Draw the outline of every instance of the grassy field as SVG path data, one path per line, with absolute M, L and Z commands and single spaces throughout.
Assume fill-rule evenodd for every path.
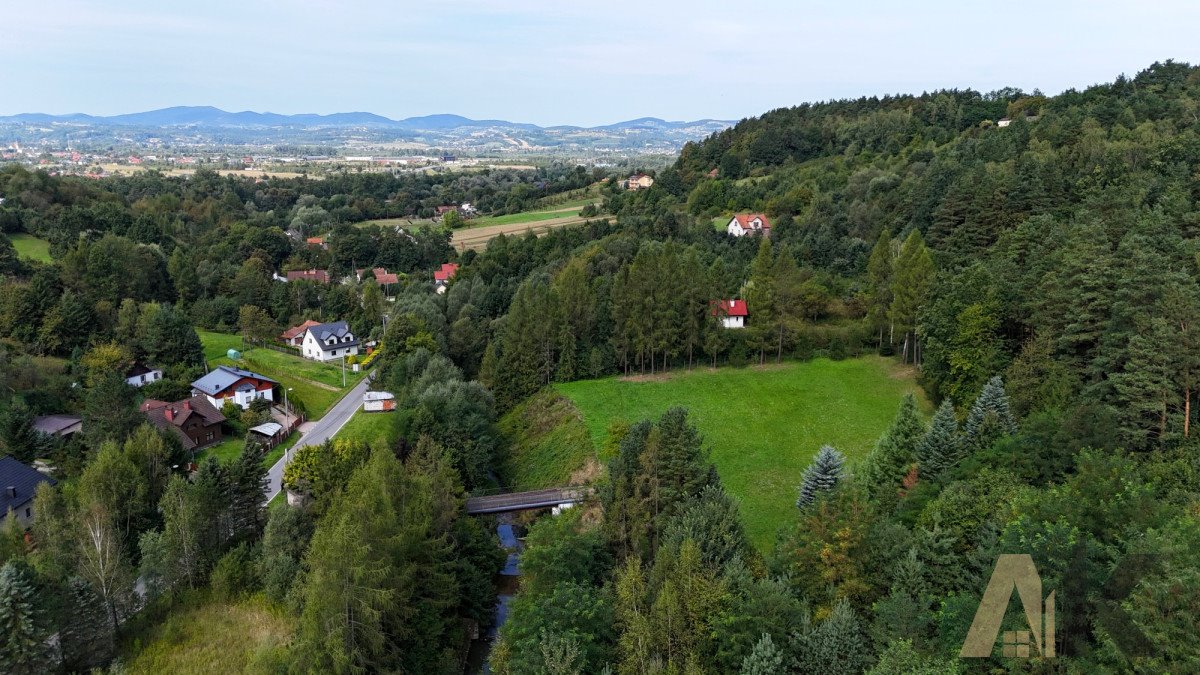
M 128 673 L 270 673 L 281 662 L 294 629 L 294 619 L 283 610 L 271 606 L 265 599 L 256 597 L 233 603 L 228 603 L 210 599 L 178 606 L 127 645 L 122 658 Z
M 569 484 L 572 474 L 596 456 L 589 431 L 578 411 L 571 401 L 553 389 L 546 389 L 514 408 L 499 421 L 500 430 L 508 442 L 501 471 L 506 486 L 515 491 L 561 486 Z
M 752 541 L 763 551 L 771 547 L 776 529 L 793 520 L 796 491 L 802 472 L 821 445 L 830 444 L 846 454 L 852 464 L 863 457 L 891 421 L 905 392 L 917 393 L 923 411 L 929 413 L 929 404 L 914 381 L 913 372 L 879 356 L 840 361 L 822 360 L 747 368 L 698 369 L 649 378 L 612 378 L 569 383 L 556 386 L 579 408 L 595 448 L 603 447 L 609 423 L 618 419 L 630 422 L 656 417 L 673 405 L 686 406 L 703 436 L 726 489 L 740 501 L 742 515 Z
M 206 457 L 210 455 L 215 456 L 223 464 L 231 463 L 239 457 L 244 447 L 245 442 L 243 438 L 228 438 L 220 443 L 200 451 L 196 454 L 196 460 L 198 464 Z M 300 436 L 300 431 L 294 431 L 285 441 L 270 450 L 263 458 L 263 466 L 271 467 L 283 454 L 286 450 L 294 445 Z
M 242 360 L 235 361 L 228 358 L 227 353 L 228 348 L 241 349 L 241 336 L 197 330 L 210 366 L 228 365 L 253 371 L 279 381 L 281 385 L 294 389 L 288 396 L 299 401 L 305 406 L 310 419 L 319 419 L 343 394 L 341 362 L 319 362 L 265 348 L 253 348 L 242 353 Z M 353 387 L 365 376 L 365 372 L 354 373 L 347 367 L 346 374 L 346 388 Z
M 14 233 L 6 235 L 13 245 L 19 258 L 25 258 L 45 262 L 51 262 L 51 257 L 49 251 L 50 242 L 25 233 Z
M 340 431 L 336 434 L 336 438 L 341 439 L 361 440 L 372 446 L 379 442 L 385 443 L 389 447 L 393 446 L 399 439 L 399 420 L 396 418 L 404 413 L 398 412 L 377 412 L 367 413 L 360 409 L 351 418 Z
M 546 209 L 528 211 L 519 213 L 499 216 L 484 216 L 468 221 L 470 228 L 498 225 L 507 225 L 540 222 L 546 220 L 569 217 L 576 217 L 585 204 L 594 202 L 597 200 L 583 200 L 584 204 L 574 205 L 567 204 L 554 206 Z

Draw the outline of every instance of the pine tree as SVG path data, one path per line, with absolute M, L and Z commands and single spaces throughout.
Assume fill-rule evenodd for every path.
M 826 445 L 822 447 L 803 474 L 796 505 L 801 509 L 810 505 L 823 493 L 831 491 L 836 487 L 843 477 L 845 459 L 844 455 L 831 446 Z
M 878 347 L 881 351 L 889 322 L 889 311 L 893 296 L 892 284 L 894 260 L 895 256 L 892 239 L 887 229 L 881 230 L 879 238 L 872 250 L 867 264 L 868 286 L 870 294 L 868 310 L 868 320 L 878 335 Z M 890 344 L 891 338 L 889 333 L 888 338 Z
M 60 641 L 64 666 L 71 671 L 85 672 L 108 663 L 113 657 L 113 636 L 107 621 L 102 600 L 95 594 L 85 581 L 79 578 L 73 578 L 67 582 L 68 597 L 66 618 L 60 632 Z
M 893 299 L 890 310 L 889 317 L 896 331 L 905 337 L 901 358 L 905 362 L 921 363 L 920 345 L 917 340 L 917 324 L 920 313 L 925 304 L 934 274 L 934 267 L 931 255 L 918 230 L 913 230 L 903 244 L 895 262 L 892 284 Z
M 265 515 L 265 489 L 268 479 L 268 470 L 262 461 L 266 450 L 261 444 L 251 441 L 247 441 L 241 454 L 229 469 L 229 501 L 227 507 L 232 538 L 236 540 L 257 539 L 262 531 Z
M 917 410 L 915 397 L 909 393 L 903 399 L 893 423 L 879 440 L 864 462 L 862 476 L 871 496 L 886 507 L 894 505 L 901 482 L 917 459 L 917 448 L 926 433 L 926 429 Z
M 770 238 L 763 237 L 760 242 L 758 251 L 751 265 L 749 288 L 747 294 L 747 303 L 750 316 L 750 332 L 754 345 L 759 349 L 759 363 L 763 362 L 766 347 L 776 335 L 779 323 L 774 267 L 774 259 Z
M 964 445 L 952 402 L 947 398 L 939 407 L 934 416 L 928 431 L 918 446 L 917 453 L 919 476 L 922 480 L 934 480 L 945 471 L 959 462 L 964 454 Z
M 31 572 L 27 566 L 20 562 L 10 561 L 0 568 L 0 672 L 16 674 L 45 672 L 49 669 L 50 653 L 47 644 L 49 632 L 43 613 L 37 605 L 36 594 Z
M 796 637 L 797 668 L 800 672 L 836 675 L 860 674 L 870 662 L 871 652 L 858 618 L 846 599 L 841 597 L 835 604 L 828 618 L 816 627 L 798 633 Z
M 998 437 L 1015 433 L 1016 427 L 1001 377 L 997 374 L 989 380 L 974 403 L 968 415 L 964 428 L 967 442 L 975 448 L 985 447 Z
M 788 671 L 784 666 L 784 653 L 774 643 L 768 633 L 764 633 L 760 639 L 743 661 L 741 669 L 741 675 L 782 675 Z

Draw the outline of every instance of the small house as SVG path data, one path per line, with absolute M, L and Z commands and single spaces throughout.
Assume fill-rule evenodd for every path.
M 301 324 L 288 329 L 279 336 L 281 341 L 285 344 L 295 347 L 300 347 L 307 331 L 309 327 L 320 325 L 320 322 L 313 320 L 307 320 Z
M 396 407 L 395 397 L 392 393 L 380 391 L 369 391 L 363 395 L 363 410 L 366 412 L 383 412 L 394 411 Z
M 294 270 L 286 272 L 286 277 L 289 282 L 293 281 L 304 280 L 325 284 L 330 283 L 330 275 L 328 270 L 314 269 L 306 270 Z
M 44 483 L 54 486 L 56 481 L 10 456 L 3 456 L 0 461 L 0 522 L 3 522 L 11 512 L 21 527 L 27 529 L 32 526 L 35 516 L 33 508 L 33 500 L 37 487 Z
M 625 183 L 626 190 L 636 190 L 649 188 L 653 185 L 654 181 L 653 177 L 643 173 L 637 173 L 628 177 Z
M 82 431 L 82 418 L 78 416 L 59 414 L 55 415 L 39 416 L 34 419 L 32 426 L 35 431 L 47 435 L 65 439 Z
M 244 409 L 248 409 L 252 401 L 259 399 L 273 400 L 273 391 L 278 382 L 259 374 L 229 366 L 221 365 L 192 383 L 193 395 L 204 395 L 212 405 L 219 410 L 223 406 L 225 401 L 229 400 Z
M 125 374 L 127 383 L 132 386 L 140 388 L 146 384 L 163 379 L 163 375 L 162 370 L 150 368 L 139 362 L 135 362 Z
M 748 316 L 748 308 L 745 300 L 735 299 L 731 300 L 716 300 L 712 301 L 711 315 L 718 318 L 721 322 L 723 327 L 733 329 L 745 327 Z
M 357 355 L 359 351 L 359 342 L 349 328 L 345 321 L 319 324 L 309 327 L 304 335 L 301 345 L 301 352 L 304 357 L 319 361 L 326 361 L 349 356 Z
M 318 247 L 327 250 L 328 246 L 325 238 L 320 236 L 315 236 L 311 237 L 306 237 L 306 245 Z
M 770 236 L 771 225 L 765 214 L 735 214 L 731 219 L 727 225 L 726 230 L 730 236 L 739 237 L 755 234 L 760 234 L 766 237 Z
M 435 289 L 438 294 L 444 294 L 449 282 L 456 274 L 459 267 L 458 263 L 444 263 L 440 269 L 434 272 Z
M 139 407 L 150 422 L 160 429 L 173 433 L 180 441 L 185 450 L 192 451 L 218 443 L 222 440 L 222 424 L 226 419 L 217 407 L 205 395 L 196 395 L 188 399 L 174 402 L 147 400 Z
M 269 447 L 274 447 L 283 441 L 285 437 L 285 430 L 283 426 L 277 422 L 268 422 L 252 427 L 248 430 L 249 434 L 257 441 Z

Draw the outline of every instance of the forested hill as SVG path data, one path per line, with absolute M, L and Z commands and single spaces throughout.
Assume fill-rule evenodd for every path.
M 1200 369 L 1195 348 L 1197 251 L 1200 145 L 1200 68 L 1172 61 L 1157 63 L 1133 77 L 1047 97 L 1011 89 L 985 94 L 957 91 L 812 104 L 772 111 L 684 148 L 676 165 L 660 174 L 654 189 L 612 207 L 630 215 L 680 207 L 699 221 L 736 211 L 764 211 L 775 221 L 774 243 L 788 245 L 800 264 L 858 281 L 860 297 L 874 304 L 876 321 L 887 324 L 889 271 L 900 241 L 917 231 L 930 248 L 937 273 L 918 317 L 924 376 L 935 394 L 965 401 L 976 393 L 990 374 L 1008 370 L 1022 413 L 1082 398 L 1103 407 L 1126 447 L 1142 447 L 1161 436 L 1183 433 L 1184 416 Z M 887 264 L 868 275 L 869 259 L 882 234 L 892 236 Z

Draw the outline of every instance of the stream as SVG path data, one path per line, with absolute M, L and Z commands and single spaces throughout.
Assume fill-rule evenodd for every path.
M 491 648 L 497 637 L 499 629 L 507 619 L 509 604 L 518 589 L 520 572 L 519 565 L 523 544 L 517 536 L 509 514 L 499 514 L 497 518 L 496 532 L 502 546 L 507 552 L 507 557 L 503 567 L 495 576 L 494 580 L 497 591 L 494 624 L 487 632 L 472 642 L 468 656 L 467 672 L 487 674 L 491 672 L 487 662 Z

